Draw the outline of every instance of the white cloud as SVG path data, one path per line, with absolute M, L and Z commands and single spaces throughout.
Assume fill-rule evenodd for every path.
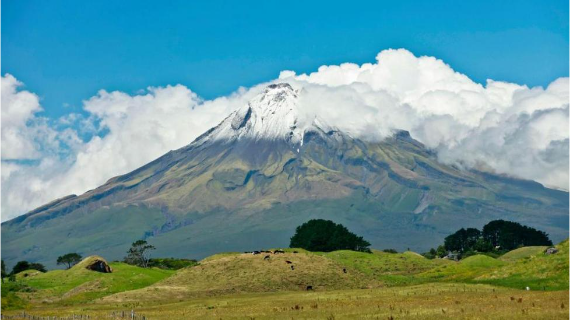
M 317 114 L 325 120 L 359 137 L 372 138 L 382 138 L 390 134 L 393 129 L 409 130 L 412 136 L 437 151 L 441 161 L 475 167 L 483 165 L 497 172 L 538 181 L 549 186 L 568 190 L 568 138 L 569 78 L 558 78 L 545 89 L 540 87 L 530 88 L 516 84 L 490 80 L 483 86 L 456 72 L 442 61 L 431 57 L 416 57 L 406 49 L 381 51 L 375 64 L 328 66 L 321 67 L 314 73 L 297 75 L 291 71 L 282 72 L 279 78 L 283 81 L 294 81 L 305 90 L 303 106 L 309 114 Z
M 471 167 L 485 167 L 498 172 L 538 181 L 550 186 L 568 189 L 568 78 L 557 79 L 546 88 L 529 88 L 523 85 L 490 80 L 483 86 L 456 72 L 442 61 L 432 57 L 417 57 L 408 51 L 400 49 L 379 52 L 376 63 L 359 65 L 348 63 L 337 66 L 322 66 L 315 73 L 298 75 L 292 71 L 283 71 L 277 81 L 288 81 L 303 89 L 300 99 L 301 112 L 307 116 L 317 115 L 326 122 L 359 137 L 383 139 L 396 129 L 410 130 L 412 136 L 437 151 L 441 161 Z M 249 89 L 241 88 L 232 95 L 205 102 L 184 85 L 151 88 L 132 95 L 121 92 L 100 91 L 97 95 L 84 101 L 83 106 L 88 118 L 72 113 L 49 125 L 46 119 L 36 116 L 41 110 L 38 97 L 31 92 L 18 90 L 21 83 L 9 74 L 2 78 L 2 219 L 6 220 L 56 198 L 73 193 L 79 194 L 102 184 L 111 177 L 128 172 L 174 149 L 180 148 L 220 121 L 264 88 L 264 83 Z M 78 132 L 96 133 L 87 141 L 80 140 Z M 31 164 L 6 159 L 38 159 Z
M 2 77 L 1 86 L 2 97 L 1 102 L 1 121 L 2 159 L 27 159 L 36 158 L 40 155 L 34 142 L 35 134 L 33 126 L 28 126 L 28 122 L 34 118 L 34 114 L 42 110 L 40 106 L 39 99 L 36 95 L 27 91 L 18 91 L 18 87 L 23 85 L 8 73 L 5 77 Z

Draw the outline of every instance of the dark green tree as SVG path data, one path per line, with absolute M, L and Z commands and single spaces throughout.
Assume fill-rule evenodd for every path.
M 475 243 L 472 249 L 477 252 L 492 252 L 494 248 L 492 244 L 488 241 L 486 240 L 482 237 L 480 237 Z
M 47 270 L 45 266 L 43 264 L 39 263 L 30 263 L 29 268 L 30 269 L 37 270 L 44 273 L 48 271 Z
M 132 243 L 131 248 L 127 251 L 127 255 L 124 259 L 124 262 L 130 264 L 145 268 L 148 267 L 149 260 L 150 256 L 150 250 L 155 250 L 155 247 L 149 244 L 144 240 L 139 240 Z
M 69 253 L 64 255 L 57 258 L 57 265 L 67 265 L 67 269 L 69 269 L 73 266 L 81 261 L 82 257 L 82 256 L 76 253 Z
M 13 268 L 11 274 L 14 275 L 22 271 L 24 271 L 30 269 L 30 263 L 27 261 L 20 261 L 16 263 L 16 264 Z
M 5 264 L 4 260 L 1 260 L 1 279 L 3 283 L 4 279 L 4 278 L 8 276 L 7 272 L 6 271 Z
M 436 254 L 437 257 L 442 258 L 446 256 L 447 254 L 447 252 L 444 246 L 443 245 L 439 245 L 437 249 Z
M 445 249 L 449 251 L 464 252 L 468 250 L 471 250 L 477 241 L 481 236 L 481 232 L 474 228 L 466 228 L 468 229 L 461 228 L 461 229 L 445 238 L 444 243 Z
M 551 246 L 552 242 L 546 233 L 527 226 L 524 226 L 518 223 L 504 220 L 494 220 L 485 225 L 483 228 L 482 237 L 494 247 L 499 246 L 501 250 L 512 250 L 522 246 Z
M 315 251 L 328 252 L 336 250 L 350 250 L 366 252 L 370 252 L 370 243 L 361 237 L 356 235 L 340 224 L 337 224 L 329 220 L 318 219 L 311 220 L 297 227 L 294 235 L 291 239 L 290 244 L 290 248 L 303 248 L 310 251 Z
M 27 261 L 20 261 L 16 263 L 16 264 L 13 268 L 11 275 L 15 275 L 23 271 L 32 269 L 35 270 L 42 272 L 47 272 L 47 270 L 43 264 L 39 263 L 31 263 Z

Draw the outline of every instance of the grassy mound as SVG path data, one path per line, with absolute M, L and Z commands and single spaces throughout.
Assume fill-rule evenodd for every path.
M 163 299 L 169 300 L 200 296 L 211 296 L 236 293 L 253 292 L 299 291 L 311 286 L 316 291 L 339 289 L 376 287 L 380 286 L 380 282 L 354 268 L 346 267 L 339 263 L 322 255 L 299 250 L 297 254 L 289 250 L 283 254 L 263 254 L 255 255 L 242 253 L 224 254 L 215 255 L 204 260 L 197 266 L 180 270 L 173 276 L 145 289 L 116 295 L 107 298 L 104 300 L 133 301 Z M 265 256 L 271 257 L 266 261 Z
M 542 253 L 549 247 L 545 246 L 530 246 L 528 247 L 524 247 L 513 250 L 505 254 L 499 258 L 499 260 L 509 262 L 515 262 L 521 259 L 522 259 Z
M 30 277 L 34 277 L 38 275 L 42 274 L 42 272 L 34 269 L 29 269 L 20 272 L 15 275 L 17 280 L 21 280 L 21 279 Z
M 354 269 L 375 279 L 379 280 L 389 286 L 393 286 L 409 284 L 417 282 L 415 275 L 434 268 L 441 265 L 446 265 L 452 263 L 451 261 L 439 259 L 430 260 L 414 252 L 394 253 L 389 253 L 373 250 L 372 254 L 345 250 L 326 253 L 322 253 L 322 255 L 335 261 L 349 268 Z
M 541 250 L 536 249 L 538 247 L 530 247 L 535 249 L 531 250 L 521 251 L 527 253 L 534 250 L 534 254 L 519 259 L 496 270 L 493 270 L 476 278 L 477 281 L 492 284 L 517 288 L 524 288 L 529 287 L 533 290 L 568 290 L 569 284 L 569 244 L 567 239 L 565 241 L 556 246 L 559 250 L 557 254 L 547 255 Z M 522 254 L 515 252 L 517 256 Z M 514 250 L 517 251 L 525 248 Z
M 440 266 L 419 274 L 418 277 L 430 281 L 468 281 L 489 271 L 501 267 L 507 263 L 485 255 L 473 255 L 458 262 L 454 262 Z
M 86 268 L 92 261 L 103 258 L 96 256 L 92 256 L 87 258 L 68 270 L 55 270 L 44 273 L 36 274 L 31 277 L 20 278 L 19 282 L 33 289 L 34 292 L 24 293 L 18 293 L 23 297 L 32 302 L 48 303 L 52 302 L 66 304 L 70 304 L 87 302 L 108 295 L 120 292 L 142 288 L 148 286 L 173 274 L 173 271 L 158 269 L 146 269 L 122 263 L 110 263 L 113 273 L 104 273 L 92 271 Z

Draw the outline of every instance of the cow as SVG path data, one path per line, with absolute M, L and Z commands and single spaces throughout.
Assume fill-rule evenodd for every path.
M 286 260 L 285 262 L 288 264 L 292 264 L 292 261 Z
M 254 251 L 253 250 L 252 255 L 256 255 L 262 253 L 259 251 Z
M 346 268 L 343 268 L 343 273 L 345 273 L 346 275 L 347 271 Z
M 295 270 L 294 265 L 291 265 L 291 270 Z
M 269 260 L 270 258 L 269 254 L 268 256 L 267 254 L 264 258 L 264 260 Z
M 297 254 L 299 252 L 297 251 L 293 251 L 294 254 Z
M 312 291 L 313 289 L 314 288 L 310 285 L 306 287 L 306 291 Z
M 286 253 L 282 250 L 276 250 L 272 253 L 275 254 L 279 254 L 279 253 L 283 254 Z

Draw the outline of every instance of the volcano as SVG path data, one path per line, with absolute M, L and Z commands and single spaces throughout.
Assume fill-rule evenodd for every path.
M 543 187 L 540 183 L 473 170 L 467 170 L 437 162 L 437 155 L 404 131 L 398 131 L 380 142 L 354 137 L 315 117 L 304 115 L 297 100 L 302 93 L 286 83 L 271 84 L 251 101 L 185 147 L 172 151 L 134 171 L 111 179 L 102 186 L 78 196 L 72 195 L 54 201 L 2 224 L 2 257 L 9 266 L 20 260 L 40 262 L 53 267 L 59 255 L 75 251 L 85 256 L 96 254 L 111 260 L 122 258 L 133 241 L 145 239 L 158 248 L 153 255 L 198 258 L 224 251 L 237 251 L 287 246 L 295 228 L 310 219 L 321 218 L 341 223 L 370 242 L 374 248 L 425 250 L 442 243 L 444 237 L 462 227 L 479 227 L 496 218 L 515 221 L 546 231 L 555 242 L 566 238 L 568 233 L 568 193 Z

